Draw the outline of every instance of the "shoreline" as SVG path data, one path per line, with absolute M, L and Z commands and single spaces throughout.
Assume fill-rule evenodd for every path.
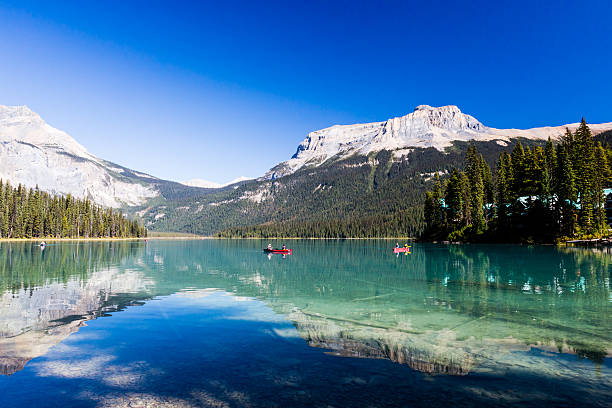
M 174 237 L 130 237 L 122 238 L 118 237 L 88 238 L 47 238 L 43 237 L 33 238 L 0 238 L 0 243 L 5 242 L 39 242 L 43 241 L 48 242 L 76 242 L 80 241 L 83 242 L 106 241 L 138 241 L 161 240 L 193 240 L 210 239 L 213 237 L 187 237 L 178 236 Z
M 112 241 L 137 241 L 170 240 L 259 240 L 389 240 L 414 241 L 416 238 L 406 237 L 383 237 L 369 238 L 353 237 L 343 238 L 297 237 L 273 237 L 275 238 L 246 237 L 242 238 L 238 237 L 225 237 L 203 236 L 157 236 L 152 237 L 129 237 L 123 238 L 117 237 L 87 238 L 48 238 L 44 237 L 32 238 L 0 238 L 0 243 L 5 242 L 35 242 L 40 243 L 41 241 L 50 242 L 79 242 Z
M 209 237 L 211 238 L 223 240 L 239 239 L 242 240 L 251 240 L 249 239 L 258 240 L 401 240 L 416 241 L 416 238 L 410 237 L 330 237 L 326 238 L 318 237 Z

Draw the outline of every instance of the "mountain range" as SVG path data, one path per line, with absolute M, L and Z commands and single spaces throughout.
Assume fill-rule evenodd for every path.
M 49 125 L 36 113 L 25 106 L 0 106 L 0 178 L 14 185 L 21 184 L 32 189 L 37 186 L 42 190 L 53 194 L 70 195 L 80 198 L 88 198 L 100 205 L 116 208 L 136 206 L 159 199 L 170 199 L 176 196 L 197 195 L 203 194 L 207 190 L 186 186 L 180 183 L 165 180 L 112 163 L 94 156 L 68 134 Z
M 317 166 L 330 160 L 338 160 L 354 155 L 367 155 L 384 150 L 393 151 L 394 157 L 399 158 L 409 153 L 415 148 L 434 148 L 442 152 L 456 141 L 494 141 L 503 146 L 514 139 L 546 140 L 550 137 L 554 139 L 563 134 L 566 128 L 574 131 L 580 123 L 575 123 L 553 127 L 543 127 L 528 129 L 498 129 L 486 126 L 470 115 L 462 113 L 457 106 L 432 107 L 428 105 L 419 105 L 412 113 L 382 122 L 348 125 L 337 125 L 310 133 L 300 144 L 292 158 L 272 168 L 264 177 L 269 178 L 282 177 L 304 167 Z M 612 129 L 612 122 L 590 126 L 595 134 Z
M 500 151 L 506 150 L 519 140 L 528 145 L 542 144 L 550 137 L 554 140 L 564 133 L 566 128 L 575 129 L 579 123 L 529 129 L 498 129 L 486 126 L 472 116 L 461 112 L 457 106 L 432 107 L 423 104 L 407 115 L 373 123 L 334 126 L 309 133 L 291 158 L 274 166 L 259 179 L 239 179 L 225 185 L 207 182 L 197 179 L 181 183 L 165 180 L 95 157 L 67 133 L 50 126 L 37 114 L 24 106 L 0 106 L 0 179 L 54 193 L 90 199 L 103 206 L 122 208 L 129 214 L 143 219 L 148 228 L 155 230 L 190 232 L 208 235 L 234 228 L 285 223 L 304 225 L 317 222 L 378 223 L 382 225 L 380 234 L 398 233 L 409 234 L 418 233 L 422 219 L 421 205 L 423 193 L 435 172 L 444 173 L 460 164 L 464 152 L 469 144 L 475 144 L 492 166 Z M 589 125 L 594 135 L 612 130 L 611 123 Z

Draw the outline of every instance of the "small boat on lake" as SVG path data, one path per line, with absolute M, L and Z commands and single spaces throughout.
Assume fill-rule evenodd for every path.
M 263 252 L 264 251 L 266 253 L 273 253 L 286 254 L 290 254 L 292 253 L 292 249 L 278 249 L 264 248 Z
M 410 253 L 410 246 L 406 247 L 396 247 L 393 249 L 393 253 Z

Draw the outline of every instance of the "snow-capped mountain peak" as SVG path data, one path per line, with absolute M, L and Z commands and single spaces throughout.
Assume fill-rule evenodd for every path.
M 288 160 L 274 167 L 264 175 L 264 179 L 277 178 L 294 172 L 302 167 L 317 166 L 331 159 L 337 160 L 356 154 L 366 155 L 372 152 L 390 150 L 401 156 L 410 148 L 434 148 L 442 151 L 456 141 L 467 141 L 471 140 L 482 141 L 493 140 L 508 141 L 512 138 L 545 139 L 549 137 L 554 139 L 563 134 L 566 128 L 574 129 L 579 125 L 575 123 L 561 126 L 526 129 L 498 129 L 485 126 L 472 116 L 464 113 L 456 106 L 452 105 L 437 107 L 426 105 L 419 105 L 409 114 L 379 122 L 349 125 L 336 125 L 310 133 L 299 145 L 295 154 Z M 612 128 L 612 123 L 589 125 L 595 134 Z
M 472 116 L 462 113 L 458 107 L 454 105 L 450 105 L 436 108 L 428 105 L 418 105 L 412 114 L 412 120 L 420 119 L 434 127 L 443 129 L 456 130 L 460 129 L 464 130 L 479 131 L 483 130 L 485 126 Z M 411 115 L 406 115 L 405 118 Z
M 125 205 L 138 205 L 160 194 L 155 186 L 142 180 L 142 178 L 155 179 L 147 175 L 137 173 L 105 161 L 92 155 L 70 135 L 47 124 L 41 117 L 26 106 L 8 106 L 0 105 L 0 178 L 14 185 L 22 184 L 28 187 L 34 187 L 38 185 L 41 190 L 56 194 L 70 194 L 79 198 L 88 198 L 101 205 L 111 207 L 119 207 Z
M 31 110 L 26 106 L 10 106 L 0 105 L 0 142 L 18 141 L 35 145 L 53 148 L 59 148 L 67 152 L 90 159 L 96 159 L 88 151 L 73 138 L 65 132 L 59 130 L 49 125 L 36 113 Z

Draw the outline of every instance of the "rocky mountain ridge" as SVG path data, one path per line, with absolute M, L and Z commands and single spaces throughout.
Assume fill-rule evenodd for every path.
M 137 206 L 158 198 L 168 198 L 196 194 L 203 195 L 206 191 L 200 188 L 187 187 L 181 184 L 168 181 L 115 164 L 99 158 L 90 153 L 70 135 L 47 124 L 41 117 L 26 106 L 8 106 L 0 105 L 0 179 L 8 181 L 13 185 L 21 184 L 28 188 L 38 187 L 42 190 L 52 194 L 71 195 L 78 198 L 88 198 L 100 205 L 113 208 Z
M 130 215 L 141 218 L 150 230 L 185 232 L 212 235 L 229 228 L 288 222 L 300 225 L 310 222 L 343 222 L 349 220 L 394 226 L 393 232 L 382 226 L 380 234 L 418 234 L 422 225 L 422 196 L 434 173 L 444 173 L 459 165 L 468 146 L 475 143 L 492 167 L 501 151 L 511 149 L 513 144 L 521 140 L 528 145 L 543 144 L 548 137 L 557 138 L 568 128 L 573 130 L 577 124 L 529 129 L 498 129 L 486 126 L 472 116 L 463 113 L 455 106 L 434 107 L 421 105 L 408 115 L 375 123 L 335 126 L 310 133 L 300 145 L 292 158 L 277 165 L 259 179 L 242 181 L 226 186 L 196 186 L 197 182 L 184 184 L 164 180 L 117 165 L 95 157 L 68 134 L 50 126 L 38 115 L 26 107 L 0 106 L 0 178 L 32 188 L 37 185 L 43 190 L 51 193 L 87 197 L 101 205 L 124 208 Z M 612 128 L 612 123 L 589 125 L 595 135 Z M 347 230 L 346 234 L 358 234 L 362 226 L 356 224 Z
M 535 140 L 545 140 L 549 137 L 555 139 L 564 133 L 566 128 L 576 130 L 578 123 L 549 127 L 543 127 L 528 129 L 499 129 L 486 126 L 472 116 L 464 113 L 456 106 L 452 105 L 439 107 L 420 105 L 412 113 L 381 122 L 347 125 L 337 125 L 309 133 L 299 145 L 295 154 L 288 160 L 279 164 L 266 173 L 262 179 L 278 178 L 292 173 L 303 167 L 315 167 L 331 160 L 341 160 L 354 155 L 365 155 L 383 150 L 393 151 L 396 156 L 400 157 L 409 153 L 411 148 L 434 148 L 441 151 L 449 147 L 456 141 L 488 141 L 495 140 L 506 144 L 512 139 L 521 138 Z M 612 122 L 600 124 L 589 125 L 595 134 L 612 129 Z

